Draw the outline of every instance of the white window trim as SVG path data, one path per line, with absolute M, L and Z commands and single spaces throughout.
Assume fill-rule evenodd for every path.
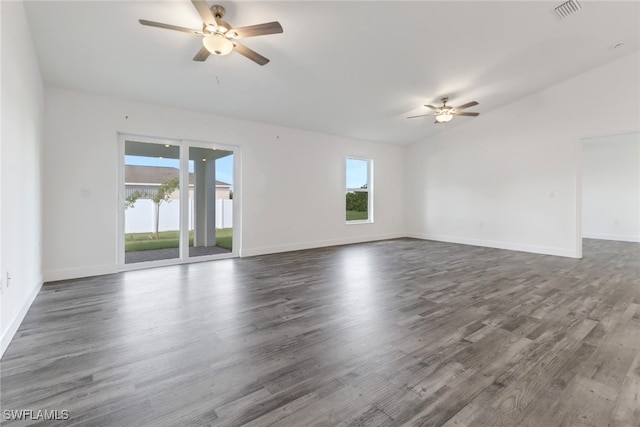
M 352 156 L 347 156 L 345 159 L 345 196 L 347 192 L 364 192 L 368 193 L 367 201 L 368 199 L 368 218 L 365 220 L 345 220 L 345 225 L 368 224 L 374 223 L 374 212 L 373 208 L 374 204 L 373 202 L 374 196 L 374 184 L 373 179 L 374 159 Z M 368 165 L 367 172 L 367 189 L 359 188 L 352 188 L 346 187 L 346 174 L 347 176 L 346 163 L 349 160 L 355 160 L 366 161 Z

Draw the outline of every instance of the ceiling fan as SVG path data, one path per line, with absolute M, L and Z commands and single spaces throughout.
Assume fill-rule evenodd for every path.
M 183 27 L 151 21 L 140 19 L 139 23 L 143 25 L 184 32 L 202 37 L 203 46 L 194 57 L 193 61 L 205 61 L 210 54 L 221 56 L 229 54 L 233 50 L 253 61 L 260 65 L 266 65 L 270 60 L 236 41 L 239 39 L 278 33 L 283 33 L 283 28 L 278 21 L 236 28 L 231 27 L 228 23 L 222 20 L 225 13 L 225 8 L 217 4 L 209 7 L 204 0 L 191 0 L 203 21 L 201 30 L 191 29 Z
M 479 115 L 479 113 L 473 112 L 461 112 L 461 110 L 477 105 L 478 105 L 478 102 L 472 101 L 457 107 L 452 107 L 447 105 L 448 97 L 444 97 L 441 99 L 444 104 L 440 107 L 436 107 L 432 105 L 426 105 L 424 106 L 435 111 L 434 113 L 412 116 L 407 118 L 413 118 L 429 116 L 435 116 L 435 123 L 445 123 L 450 121 L 455 115 L 460 116 L 470 116 L 474 117 Z

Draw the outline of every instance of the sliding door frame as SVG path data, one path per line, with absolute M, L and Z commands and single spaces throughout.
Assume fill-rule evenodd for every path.
M 118 271 L 124 271 L 163 266 L 233 258 L 241 256 L 241 228 L 242 209 L 241 172 L 241 155 L 239 146 L 210 142 L 181 139 L 151 137 L 132 134 L 118 133 L 118 168 L 117 191 L 117 238 L 116 255 Z M 126 141 L 131 141 L 154 144 L 166 144 L 178 146 L 180 151 L 180 204 L 179 257 L 177 258 L 128 264 L 125 263 L 125 167 L 125 147 Z M 193 257 L 189 257 L 189 151 L 191 147 L 229 151 L 233 152 L 233 220 L 232 249 L 230 253 Z

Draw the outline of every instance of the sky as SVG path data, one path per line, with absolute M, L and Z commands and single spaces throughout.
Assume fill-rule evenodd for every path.
M 347 170 L 346 175 L 346 184 L 347 188 L 359 188 L 366 184 L 367 184 L 367 169 L 368 161 L 364 160 L 348 158 L 346 161 L 346 166 Z

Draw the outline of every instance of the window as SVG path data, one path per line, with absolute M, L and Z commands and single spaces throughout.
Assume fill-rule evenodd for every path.
M 346 221 L 352 223 L 364 223 L 373 222 L 373 185 L 372 181 L 373 173 L 373 161 L 365 159 L 347 158 L 346 161 Z

